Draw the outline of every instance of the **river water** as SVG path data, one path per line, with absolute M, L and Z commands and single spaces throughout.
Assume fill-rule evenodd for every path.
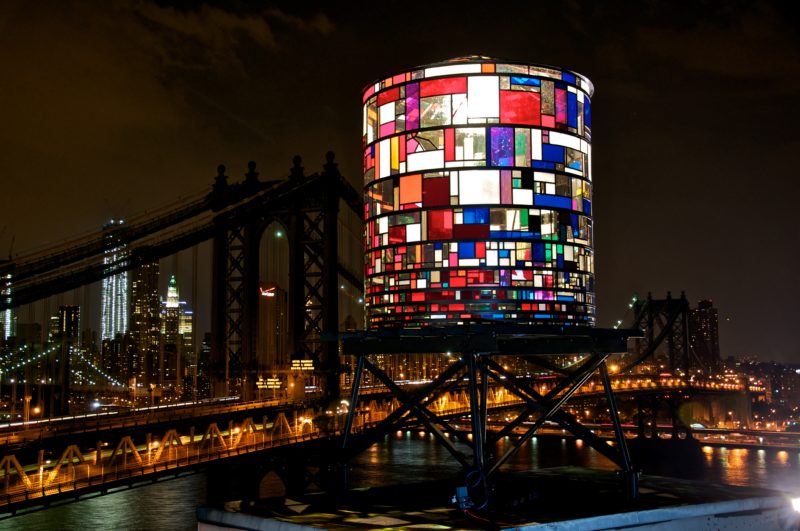
M 0 530 L 109 530 L 148 529 L 173 530 L 196 529 L 195 507 L 216 502 L 206 499 L 206 475 L 198 474 L 102 496 L 15 517 L 0 521 Z M 444 448 L 434 442 L 431 435 L 416 431 L 398 432 L 361 454 L 353 463 L 351 481 L 353 485 L 376 486 L 389 482 L 395 483 L 412 482 L 456 476 L 461 468 Z M 702 468 L 693 472 L 694 478 L 713 483 L 763 487 L 800 493 L 800 451 L 739 449 L 703 447 Z M 616 466 L 581 441 L 570 438 L 543 437 L 531 439 L 505 466 L 506 470 L 521 470 L 568 465 L 614 470 Z M 500 441 L 498 452 L 508 443 Z

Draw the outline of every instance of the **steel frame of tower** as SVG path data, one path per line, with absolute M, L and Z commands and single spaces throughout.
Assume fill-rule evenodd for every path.
M 288 301 L 289 325 L 293 358 L 314 359 L 315 368 L 323 374 L 323 395 L 331 399 L 339 396 L 339 363 L 337 343 L 321 336 L 335 336 L 338 332 L 338 311 L 339 277 L 337 220 L 340 198 L 360 215 L 361 197 L 340 175 L 332 153 L 328 153 L 321 173 L 305 176 L 300 157 L 295 157 L 289 180 L 295 191 L 282 203 L 264 208 L 257 206 L 240 215 L 236 223 L 225 220 L 214 239 L 213 261 L 212 334 L 215 338 L 215 347 L 212 351 L 215 395 L 240 395 L 244 401 L 254 397 L 257 374 L 256 340 L 258 309 L 259 242 L 270 222 L 277 221 L 286 227 L 289 246 L 290 295 Z M 252 166 L 245 182 L 254 182 L 258 175 Z
M 382 439 L 392 431 L 405 427 L 413 414 L 467 471 L 467 483 L 482 484 L 485 489 L 483 496 L 488 500 L 487 480 L 547 421 L 554 421 L 622 468 L 625 494 L 631 499 L 638 498 L 638 472 L 632 465 L 605 362 L 610 353 L 626 351 L 628 338 L 640 335 L 638 330 L 609 330 L 592 328 L 524 327 L 509 325 L 474 325 L 467 327 L 449 327 L 387 332 L 363 332 L 343 335 L 343 354 L 356 356 L 357 363 L 342 442 L 343 458 L 347 459 Z M 411 353 L 422 354 L 431 352 L 460 354 L 458 358 L 434 380 L 412 392 L 404 391 L 368 357 L 377 354 L 395 355 Z M 616 447 L 611 446 L 562 408 L 571 397 L 599 369 L 615 434 Z M 562 374 L 560 382 L 544 396 L 522 379 L 510 372 L 495 360 L 494 356 L 515 356 L 535 365 L 550 366 L 547 356 L 590 353 L 575 370 Z M 351 434 L 363 374 L 366 370 L 387 387 L 400 402 L 400 406 L 374 427 L 357 437 Z M 445 416 L 437 414 L 432 407 L 438 397 L 463 381 L 468 385 L 470 400 L 470 421 L 472 460 L 458 449 L 442 431 L 455 432 Z M 521 399 L 526 407 L 497 433 L 487 433 L 488 409 L 488 386 L 490 380 Z M 501 457 L 493 458 L 491 451 L 495 444 L 537 412 L 537 418 Z

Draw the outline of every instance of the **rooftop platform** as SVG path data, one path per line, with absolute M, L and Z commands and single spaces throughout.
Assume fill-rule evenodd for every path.
M 627 501 L 619 492 L 620 479 L 614 472 L 572 467 L 557 467 L 522 473 L 500 474 L 493 483 L 493 508 L 461 510 L 451 501 L 459 481 L 449 480 L 365 489 L 353 489 L 334 496 L 322 493 L 294 500 L 277 499 L 246 505 L 238 513 L 206 508 L 198 509 L 198 529 L 298 529 L 307 528 L 342 529 L 520 529 L 543 530 L 676 529 L 683 531 L 697 529 L 799 529 L 800 514 L 794 510 L 787 494 L 765 489 L 729 486 L 654 476 L 642 476 L 639 500 Z

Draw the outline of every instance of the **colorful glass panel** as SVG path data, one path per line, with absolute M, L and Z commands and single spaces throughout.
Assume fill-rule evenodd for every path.
M 392 76 L 369 86 L 363 93 L 364 109 L 363 128 L 364 156 L 367 327 L 409 327 L 494 321 L 585 326 L 594 325 L 594 289 L 591 206 L 591 81 L 577 74 L 544 66 L 502 63 L 483 58 L 462 58 Z

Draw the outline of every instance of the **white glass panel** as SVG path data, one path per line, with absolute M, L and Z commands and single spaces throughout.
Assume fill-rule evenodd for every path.
M 514 189 L 512 196 L 513 203 L 516 205 L 520 205 L 531 206 L 533 203 L 533 191 L 529 189 Z
M 499 78 L 495 76 L 468 77 L 468 114 L 469 118 L 482 118 L 499 117 Z
M 468 112 L 467 94 L 454 94 L 452 97 L 452 106 L 451 110 L 452 114 L 452 124 L 467 124 Z
M 474 204 L 500 204 L 499 170 L 464 170 L 459 173 L 459 186 L 460 192 L 459 196 L 461 205 Z
M 531 129 L 531 154 L 532 160 L 542 160 L 542 139 L 541 130 L 537 129 Z
M 416 242 L 420 241 L 421 237 L 421 224 L 410 224 L 406 226 L 406 241 L 410 243 L 411 242 Z
M 380 142 L 380 149 L 379 172 L 379 178 L 388 177 L 391 173 L 391 143 L 390 139 L 385 139 Z
M 494 250 L 487 250 L 486 253 L 486 266 L 498 266 L 498 252 Z
M 470 64 L 450 65 L 434 67 L 425 69 L 425 77 L 428 78 L 457 74 L 474 73 L 481 73 L 481 64 Z
M 579 138 L 574 136 L 554 131 L 551 131 L 549 135 L 550 140 L 550 144 L 569 147 L 576 150 L 580 150 L 581 145 Z
M 444 150 L 432 150 L 407 155 L 407 171 L 412 172 L 433 169 L 438 169 L 444 166 Z
M 379 226 L 379 234 L 383 234 L 388 233 L 388 217 L 381 217 L 383 218 L 379 218 L 378 222 Z
M 393 101 L 382 105 L 379 109 L 379 123 L 384 124 L 393 121 L 395 118 L 395 102 Z

